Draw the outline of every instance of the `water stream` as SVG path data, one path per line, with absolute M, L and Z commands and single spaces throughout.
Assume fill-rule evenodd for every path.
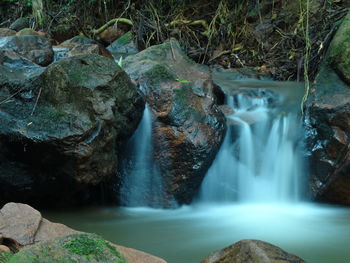
M 125 154 L 122 165 L 123 167 L 123 179 L 121 187 L 121 200 L 122 204 L 129 207 L 138 206 L 160 207 L 161 203 L 162 187 L 162 182 L 159 174 L 159 170 L 153 159 L 152 124 L 153 120 L 152 113 L 148 105 L 146 105 L 142 119 L 136 131 L 128 143 L 127 150 L 124 154 Z
M 299 200 L 301 196 L 301 178 L 306 178 L 303 172 L 302 149 L 301 124 L 296 111 L 287 112 L 279 109 L 269 101 L 268 97 L 251 97 L 245 94 L 240 94 L 228 97 L 227 104 L 236 112 L 228 117 L 228 130 L 222 146 L 212 166 L 209 170 L 202 185 L 200 197 L 201 202 L 253 202 L 290 202 Z
M 78 211 L 58 212 L 47 212 L 43 215 L 51 220 L 63 223 L 78 230 L 97 233 L 109 240 L 118 244 L 142 250 L 161 257 L 171 263 L 198 263 L 211 252 L 243 239 L 259 239 L 269 242 L 301 257 L 309 263 L 348 263 L 350 256 L 348 245 L 350 241 L 350 209 L 346 208 L 307 203 L 303 199 L 302 185 L 306 185 L 302 157 L 302 132 L 295 102 L 300 100 L 281 93 L 277 102 L 257 93 L 259 96 L 233 95 L 227 97 L 227 102 L 235 111 L 228 119 L 228 130 L 223 144 L 212 166 L 207 173 L 197 200 L 190 206 L 185 206 L 172 210 L 158 209 L 134 206 L 153 206 L 151 196 L 159 195 L 160 184 L 157 170 L 152 160 L 151 115 L 147 107 L 143 119 L 130 144 L 131 158 L 128 159 L 131 164 L 122 188 L 124 204 L 133 207 L 115 208 L 92 208 Z M 292 90 L 293 97 L 296 92 Z M 288 105 L 291 100 L 293 105 Z

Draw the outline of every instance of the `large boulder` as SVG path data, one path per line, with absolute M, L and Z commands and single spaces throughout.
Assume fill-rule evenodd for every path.
M 88 198 L 80 191 L 96 185 L 109 178 L 116 172 L 117 164 L 118 144 L 130 136 L 136 127 L 142 115 L 144 104 L 143 98 L 124 71 L 111 60 L 98 55 L 91 54 L 64 59 L 50 65 L 43 73 L 30 76 L 18 74 L 11 75 L 5 74 L 9 72 L 16 73 L 16 68 L 0 67 L 0 198 L 2 203 L 11 200 L 24 201 L 51 206 L 60 202 L 70 203 Z
M 263 241 L 255 240 L 251 240 L 242 240 L 220 250 L 212 253 L 205 258 L 201 263 L 305 263 L 304 260 L 296 256 L 285 251 L 278 247 Z
M 0 38 L 0 50 L 11 50 L 16 52 L 22 56 L 32 61 L 37 64 L 42 66 L 46 66 L 52 62 L 53 56 L 53 52 L 52 47 L 48 39 L 40 36 L 32 35 L 25 35 L 23 36 L 12 36 L 4 37 Z
M 62 224 L 57 223 L 53 223 L 42 217 L 40 212 L 25 204 L 15 203 L 7 203 L 0 211 L 0 246 L 4 246 L 4 240 L 10 240 L 19 245 L 11 249 L 12 253 L 18 252 L 13 256 L 9 253 L 2 253 L 0 247 L 0 262 L 14 262 L 18 263 L 41 262 L 110 262 L 122 263 L 126 262 L 131 263 L 166 263 L 164 260 L 141 251 L 113 244 L 96 235 L 76 231 Z
M 155 157 L 159 166 L 165 192 L 169 199 L 173 198 L 180 203 L 189 203 L 197 192 L 204 176 L 212 162 L 222 142 L 226 128 L 224 116 L 216 106 L 212 88 L 212 83 L 209 69 L 192 61 L 185 55 L 176 41 L 171 41 L 160 45 L 151 47 L 135 55 L 127 57 L 123 64 L 128 75 L 145 90 L 147 101 L 156 117 L 153 130 Z
M 310 182 L 311 194 L 314 199 L 321 201 L 350 205 L 350 151 L 349 146 L 350 140 L 349 136 L 350 132 L 350 88 L 349 83 L 350 69 L 349 65 L 350 49 L 348 36 L 350 35 L 350 12 L 344 20 L 333 40 L 330 47 L 306 104 L 306 112 L 305 123 L 307 131 L 307 147 L 310 160 Z

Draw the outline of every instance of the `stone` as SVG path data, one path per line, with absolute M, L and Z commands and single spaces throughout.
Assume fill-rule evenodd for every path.
M 135 42 L 133 39 L 133 36 L 131 31 L 129 31 L 129 32 L 120 37 L 107 47 L 107 48 L 113 56 L 115 60 L 119 60 L 119 59 L 122 55 L 123 59 L 130 55 L 133 55 L 139 52 L 139 51 Z
M 30 28 L 25 28 L 16 33 L 16 36 L 33 35 L 39 36 L 41 37 L 48 38 L 49 36 L 45 33 L 41 31 L 36 31 Z
M 160 258 L 149 254 L 142 251 L 117 245 L 111 244 L 114 245 L 118 250 L 124 257 L 127 261 L 129 263 L 166 263 L 166 261 Z
M 247 239 L 248 240 L 242 240 L 220 250 L 214 252 L 207 256 L 201 263 L 305 263 L 304 260 L 296 256 L 285 251 L 278 247 L 263 241 Z
M 44 263 L 49 262 L 54 263 L 67 262 L 98 263 L 126 263 L 125 259 L 116 248 L 109 243 L 109 242 L 94 234 L 81 233 L 60 237 L 58 238 L 40 242 L 29 247 L 23 249 L 10 258 L 9 263 L 13 262 L 20 263 Z
M 98 35 L 99 39 L 103 42 L 107 44 L 111 44 L 114 41 L 120 37 L 125 34 L 126 31 L 125 30 L 121 28 L 122 23 L 115 23 L 115 24 L 109 27 Z
M 0 245 L 0 250 L 3 251 L 10 253 L 11 251 L 9 247 L 8 249 L 8 247 L 4 245 Z
M 173 198 L 180 203 L 190 203 L 197 192 L 205 174 L 212 162 L 222 142 L 225 132 L 225 118 L 221 111 L 216 107 L 211 78 L 209 69 L 205 66 L 196 64 L 185 55 L 176 41 L 171 41 L 160 45 L 151 47 L 132 56 L 127 57 L 123 62 L 123 67 L 132 79 L 145 89 L 146 99 L 155 116 L 153 136 L 154 140 L 155 158 L 159 166 L 167 202 Z
M 0 65 L 0 101 L 7 101 L 1 104 L 0 127 L 0 202 L 5 202 L 10 200 L 50 206 L 61 203 L 68 204 L 72 202 L 88 202 L 94 192 L 92 188 L 113 176 L 118 164 L 118 148 L 133 132 L 141 118 L 144 106 L 144 100 L 125 72 L 112 60 L 98 55 L 89 54 L 63 59 L 52 64 L 40 74 L 26 79 L 21 79 L 15 69 Z
M 74 230 L 62 224 L 50 222 L 48 219 L 42 218 L 40 212 L 25 204 L 11 203 L 7 203 L 0 211 L 0 241 L 10 243 L 22 240 L 21 245 L 13 248 L 16 253 L 20 247 L 21 250 L 9 261 L 4 262 L 21 262 L 26 263 L 33 262 L 71 262 L 67 259 L 73 258 L 77 262 L 88 262 L 88 254 L 92 257 L 98 256 L 97 262 L 106 262 L 107 258 L 111 262 L 126 262 L 121 259 L 120 253 L 126 259 L 128 263 L 167 263 L 164 260 L 154 256 L 138 250 L 117 245 L 104 240 L 99 236 Z M 106 252 L 104 259 L 93 253 L 102 251 Z M 0 263 L 1 261 L 1 252 L 2 248 L 8 251 L 8 246 L 0 245 Z M 39 223 L 36 221 L 40 219 Z M 84 248 L 85 245 L 89 246 Z
M 330 45 L 327 59 L 330 65 L 349 86 L 350 84 L 350 11 L 343 20 L 341 25 L 333 39 Z
M 350 151 L 349 146 L 350 140 L 349 136 L 350 132 L 350 83 L 348 77 L 350 73 L 350 65 L 347 61 L 348 50 L 348 41 L 347 36 L 350 32 L 350 12 L 345 18 L 331 43 L 323 62 L 319 73 L 311 90 L 310 95 L 306 103 L 305 126 L 307 131 L 306 136 L 307 156 L 309 160 L 310 173 L 309 180 L 311 197 L 315 200 L 330 203 L 335 203 L 345 205 L 350 205 Z
M 3 237 L 14 239 L 22 245 L 25 246 L 33 243 L 35 235 L 40 223 L 42 218 L 40 212 L 25 204 L 7 203 L 0 211 L 0 232 Z
M 16 35 L 16 31 L 6 28 L 0 28 L 0 37 L 3 37 L 12 36 Z
M 9 27 L 9 29 L 16 31 L 20 31 L 21 29 L 28 28 L 29 26 L 29 18 L 27 17 L 21 17 L 19 18 L 12 23 Z
M 82 36 L 77 36 L 65 41 L 59 45 L 54 47 L 55 53 L 55 61 L 66 57 L 70 57 L 78 55 L 89 54 L 98 54 L 108 58 L 113 59 L 113 57 L 109 51 L 106 48 L 96 41 L 93 40 Z
M 67 55 L 68 57 L 85 54 L 96 54 L 101 55 L 108 58 L 113 59 L 113 58 L 109 51 L 100 45 L 92 44 L 81 44 L 83 45 L 78 45 L 69 50 L 68 54 Z
M 52 47 L 48 39 L 39 36 L 29 35 L 23 36 L 14 36 L 4 37 L 0 39 L 0 50 L 11 50 L 32 61 L 37 64 L 42 66 L 46 66 L 52 62 L 53 56 L 53 52 Z

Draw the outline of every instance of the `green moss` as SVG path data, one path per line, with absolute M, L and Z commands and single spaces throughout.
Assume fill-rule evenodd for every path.
M 8 252 L 0 250 L 0 263 L 7 263 L 10 258 L 11 258 L 12 254 Z
M 116 40 L 116 44 L 120 45 L 122 46 L 127 44 L 131 42 L 133 38 L 131 31 L 128 32 L 122 36 L 120 37 Z
M 118 263 L 127 263 L 126 261 L 117 250 L 106 241 L 102 239 L 95 235 L 81 234 L 73 238 L 68 241 L 69 242 L 64 243 L 62 247 L 72 253 L 77 255 L 82 256 L 90 260 L 108 260 L 108 254 L 104 252 L 106 252 L 106 250 L 113 255 L 118 259 L 119 259 Z
M 7 263 L 84 263 L 128 263 L 119 252 L 109 243 L 98 236 L 93 234 L 76 234 L 49 241 L 39 243 L 28 249 L 22 250 L 13 256 Z
M 154 66 L 149 70 L 145 73 L 145 77 L 147 78 L 147 82 L 152 85 L 158 84 L 163 81 L 172 81 L 176 80 L 176 76 L 172 73 L 164 66 L 160 64 L 158 64 Z

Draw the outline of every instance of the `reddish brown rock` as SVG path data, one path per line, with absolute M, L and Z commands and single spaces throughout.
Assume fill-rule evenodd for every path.
M 7 203 L 0 211 L 0 232 L 2 236 L 7 238 L 11 238 L 17 241 L 22 245 L 28 245 L 33 243 L 35 238 L 36 233 L 42 218 L 40 212 L 27 205 L 23 204 L 13 203 Z
M 0 28 L 0 37 L 3 37 L 12 36 L 16 35 L 16 31 L 6 28 Z
M 126 33 L 128 31 L 126 31 L 121 23 L 115 23 L 115 24 L 109 27 L 98 35 L 99 39 L 105 43 L 108 44 L 110 44 L 117 39 Z
M 171 41 L 158 46 L 154 46 L 125 59 L 123 65 L 128 75 L 146 89 L 147 101 L 155 114 L 156 120 L 154 126 L 154 136 L 155 157 L 159 165 L 163 182 L 168 199 L 174 198 L 180 203 L 189 203 L 197 192 L 205 174 L 219 148 L 225 132 L 225 118 L 214 102 L 213 87 L 210 73 L 207 67 L 194 63 L 184 54 L 176 41 Z
M 113 244 L 124 257 L 127 261 L 129 263 L 166 263 L 166 261 L 160 258 L 149 254 L 142 251 L 131 248 L 129 248 Z
M 103 46 L 99 43 L 91 39 L 81 36 L 77 36 L 65 41 L 59 45 L 55 46 L 54 49 L 58 55 L 56 59 L 57 60 L 61 59 L 62 58 L 69 57 L 86 54 L 96 54 L 101 55 L 108 58 L 113 59 L 113 57 L 109 51 Z
M 3 251 L 11 253 L 9 252 L 11 252 L 10 248 L 4 245 L 0 245 L 0 250 Z
M 17 240 L 23 247 L 20 248 L 25 250 L 23 251 L 34 249 L 44 243 L 49 244 L 56 242 L 57 239 L 68 238 L 75 234 L 85 234 L 83 233 L 72 229 L 64 225 L 50 222 L 48 219 L 42 218 L 40 212 L 25 204 L 13 203 L 7 203 L 0 211 L 0 241 L 11 240 L 16 243 Z M 157 257 L 135 249 L 125 247 L 111 243 L 125 258 L 130 263 L 167 263 L 162 259 Z M 10 252 L 11 250 L 6 246 L 0 244 L 0 250 Z M 54 255 L 49 255 L 46 249 L 44 257 L 56 256 Z M 19 248 L 18 246 L 15 251 Z
M 216 251 L 207 256 L 201 263 L 305 263 L 304 260 L 296 256 L 285 251 L 278 247 L 263 241 L 255 240 L 251 240 L 242 240 L 218 251 Z

